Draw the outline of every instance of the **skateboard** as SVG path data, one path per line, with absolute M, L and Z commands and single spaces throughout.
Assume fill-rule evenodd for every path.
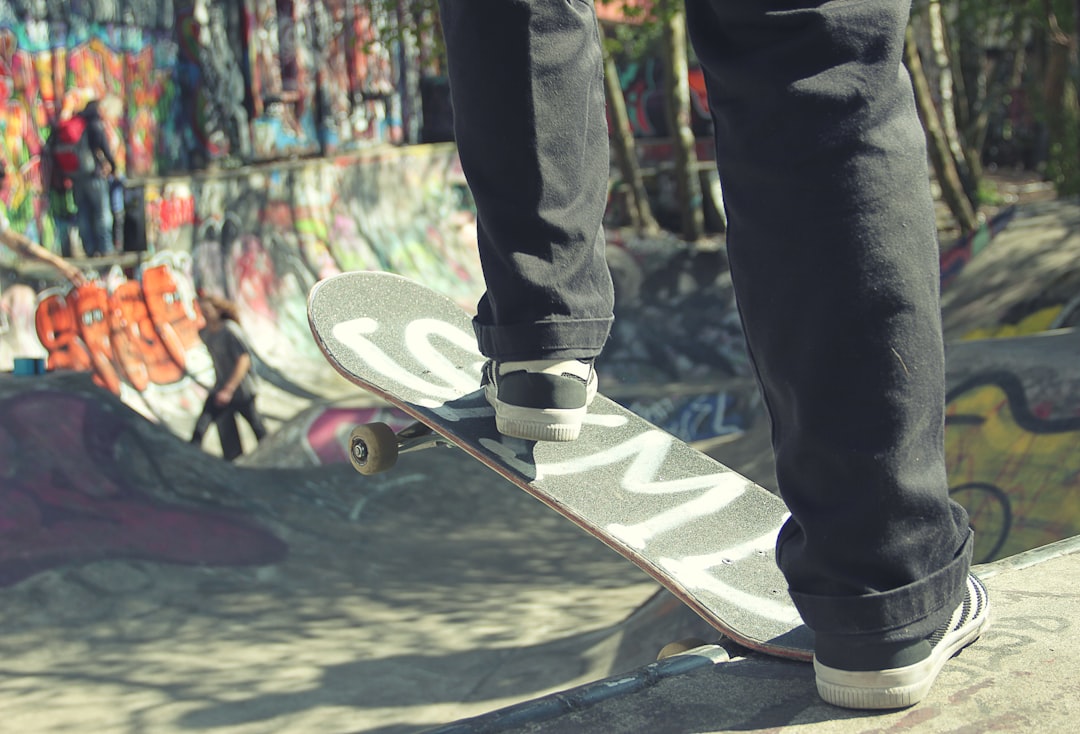
M 785 580 L 774 563 L 775 538 L 788 513 L 780 498 L 599 394 L 591 406 L 578 441 L 562 443 L 524 441 L 498 434 L 493 412 L 479 387 L 483 357 L 478 353 L 469 314 L 450 299 L 406 278 L 384 272 L 349 272 L 316 283 L 308 297 L 308 319 L 314 338 L 328 360 L 342 376 L 404 410 L 418 422 L 396 433 L 380 423 L 356 427 L 350 439 L 351 462 L 363 474 L 389 470 L 402 452 L 441 445 L 458 447 L 632 561 L 723 634 L 747 648 L 783 658 L 810 660 L 814 638 L 789 599 Z

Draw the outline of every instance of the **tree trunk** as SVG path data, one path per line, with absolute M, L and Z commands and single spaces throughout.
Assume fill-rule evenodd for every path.
M 957 124 L 960 131 L 959 138 L 974 181 L 979 183 L 984 177 L 982 156 L 989 122 L 989 107 L 987 101 L 990 88 L 990 78 L 989 69 L 996 69 L 997 63 L 985 64 L 986 53 L 978 25 L 969 15 L 961 14 L 956 21 L 956 39 L 953 69 L 954 80 L 957 84 Z
M 660 229 L 653 215 L 638 162 L 633 135 L 615 63 L 605 44 L 603 52 L 605 95 L 611 124 L 610 137 L 617 166 L 627 193 L 628 215 L 631 221 L 631 226 L 640 234 L 652 233 Z
M 1080 0 L 1074 0 L 1073 9 L 1073 16 L 1074 24 L 1071 51 L 1073 70 L 1072 78 L 1075 80 L 1080 80 Z M 1080 171 L 1080 140 L 1075 148 L 1077 157 L 1074 162 L 1077 167 L 1077 171 Z M 1074 82 L 1079 86 L 1073 90 L 1077 103 L 1080 104 L 1080 81 Z M 1080 131 L 1073 130 L 1073 135 L 1080 135 Z
M 963 233 L 973 232 L 979 224 L 975 210 L 965 191 L 930 92 L 930 87 L 924 72 L 913 32 L 909 25 L 905 40 L 905 62 L 911 76 L 919 115 L 926 133 L 930 158 L 942 191 L 942 197 Z
M 1067 31 L 1062 27 L 1051 3 L 1046 2 L 1048 57 L 1043 82 L 1046 110 L 1047 128 L 1051 151 L 1051 160 L 1055 155 L 1060 156 L 1060 163 L 1056 164 L 1059 192 L 1074 193 L 1080 186 L 1080 143 L 1075 125 L 1077 98 L 1080 93 L 1070 80 L 1070 73 L 1076 71 L 1077 45 L 1080 40 L 1080 18 L 1073 18 L 1073 26 Z M 1080 14 L 1080 0 L 1074 0 L 1072 11 Z
M 933 59 L 938 81 L 938 97 L 940 105 L 940 118 L 945 140 L 954 163 L 966 196 L 974 205 L 977 201 L 978 187 L 960 135 L 956 112 L 957 99 L 954 92 L 955 84 L 950 58 L 949 43 L 940 0 L 930 0 L 927 10 Z
M 694 241 L 703 238 L 705 230 L 702 194 L 700 180 L 698 176 L 695 140 L 691 126 L 691 109 L 688 74 L 685 14 L 680 4 L 673 4 L 668 0 L 663 15 L 664 67 L 667 71 L 667 110 L 674 148 L 676 191 L 681 212 L 682 236 L 685 240 Z
M 1044 96 L 1048 135 L 1051 146 L 1063 144 L 1065 136 L 1076 133 L 1067 129 L 1066 100 L 1066 90 L 1069 70 L 1071 38 L 1062 30 L 1057 17 L 1047 2 L 1047 13 L 1048 31 L 1047 38 L 1048 52 L 1042 87 Z M 1065 144 L 1062 149 L 1068 150 L 1072 147 Z

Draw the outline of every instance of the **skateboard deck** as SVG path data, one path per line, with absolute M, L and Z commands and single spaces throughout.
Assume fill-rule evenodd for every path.
M 318 282 L 310 292 L 307 311 L 314 338 L 331 364 L 347 379 L 390 402 L 632 561 L 725 635 L 750 649 L 785 658 L 805 660 L 812 658 L 813 633 L 804 626 L 787 593 L 785 580 L 774 563 L 775 538 L 788 513 L 781 499 L 601 395 L 592 402 L 579 440 L 565 443 L 535 442 L 501 436 L 495 428 L 494 414 L 479 387 L 483 357 L 478 353 L 469 315 L 453 301 L 403 277 L 381 272 L 349 272 Z M 377 452 L 386 430 L 366 434 Z

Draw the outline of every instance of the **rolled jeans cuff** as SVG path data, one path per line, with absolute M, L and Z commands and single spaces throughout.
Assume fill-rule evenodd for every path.
M 589 359 L 599 355 L 609 335 L 613 317 L 589 319 L 555 319 L 528 324 L 494 325 L 483 324 L 474 318 L 473 325 L 481 353 L 486 357 L 500 361 L 544 359 Z
M 969 572 L 973 547 L 973 534 L 969 533 L 968 538 L 950 564 L 925 578 L 897 589 L 853 597 L 829 597 L 790 591 L 791 596 L 805 623 L 818 634 L 856 636 L 866 642 L 905 642 L 927 637 L 947 621 L 966 593 L 966 580 Z

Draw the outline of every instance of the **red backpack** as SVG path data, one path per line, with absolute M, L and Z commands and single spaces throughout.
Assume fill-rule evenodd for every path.
M 65 179 L 93 174 L 97 168 L 97 162 L 86 135 L 87 120 L 79 114 L 58 123 L 55 135 L 55 141 L 52 145 L 54 168 L 54 174 L 58 174 Z

